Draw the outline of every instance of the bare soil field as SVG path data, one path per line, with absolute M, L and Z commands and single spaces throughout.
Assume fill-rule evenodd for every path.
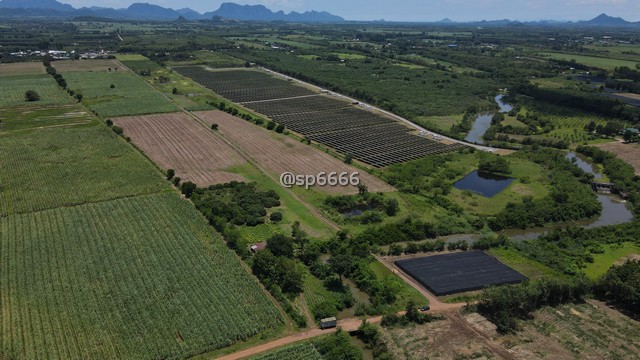
M 217 123 L 221 134 L 241 148 L 249 156 L 268 171 L 279 177 L 283 172 L 291 172 L 297 175 L 316 175 L 321 172 L 351 173 L 357 171 L 361 182 L 367 185 L 369 190 L 373 192 L 386 191 L 393 191 L 392 187 L 376 177 L 349 165 L 311 146 L 302 143 L 284 135 L 279 134 L 223 112 L 214 110 L 210 111 L 197 112 L 196 115 L 208 125 Z M 356 194 L 358 189 L 354 186 L 315 186 L 312 188 L 326 193 L 337 194 Z
M 458 315 L 452 315 L 446 318 L 422 325 L 410 325 L 406 327 L 390 328 L 383 328 L 383 338 L 394 358 L 400 360 L 437 359 L 474 359 L 478 358 L 491 359 L 501 359 L 502 357 L 494 354 L 486 344 L 486 339 L 471 332 L 463 322 L 468 320 L 455 317 Z
M 547 307 L 535 312 L 533 320 L 523 322 L 523 329 L 514 335 L 504 336 L 498 340 L 520 359 L 604 359 L 640 359 L 640 323 L 631 319 L 599 302 L 591 300 L 587 303 L 577 305 L 571 304 L 553 308 Z
M 616 156 L 625 161 L 634 167 L 636 175 L 640 175 L 640 144 L 628 144 L 615 141 L 617 142 L 606 143 L 597 146 L 601 149 L 615 154 Z
M 40 74 L 45 73 L 45 69 L 42 62 L 24 62 L 20 63 L 10 63 L 0 64 L 0 75 L 15 75 L 36 74 Z
M 53 67 L 55 67 L 57 71 L 61 72 L 80 71 L 109 71 L 109 67 L 113 71 L 126 71 L 122 65 L 118 63 L 115 59 L 91 59 L 87 60 L 68 60 L 58 61 L 52 62 Z
M 152 115 L 125 117 L 113 119 L 114 123 L 124 129 L 124 134 L 131 138 L 132 142 L 160 167 L 164 169 L 174 169 L 178 177 L 185 181 L 191 181 L 202 187 L 214 184 L 225 183 L 232 181 L 245 181 L 244 177 L 224 170 L 231 167 L 244 164 L 245 160 L 221 138 L 184 113 L 174 113 Z

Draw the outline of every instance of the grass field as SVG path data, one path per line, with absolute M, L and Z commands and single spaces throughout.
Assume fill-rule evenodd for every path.
M 164 181 L 160 174 L 147 159 L 106 128 L 96 126 L 88 128 L 54 128 L 2 136 L 0 143 L 0 184 L 2 185 L 0 195 L 0 216 L 17 213 L 22 213 L 90 202 L 102 201 L 110 199 L 157 192 L 169 189 L 168 183 Z
M 119 54 L 115 57 L 126 66 L 132 70 L 137 72 L 143 69 L 146 69 L 152 72 L 161 68 L 159 64 L 153 61 L 142 55 L 136 54 Z
M 604 253 L 600 254 L 593 254 L 594 259 L 593 263 L 588 263 L 583 271 L 588 278 L 594 280 L 605 274 L 609 269 L 612 266 L 618 262 L 623 262 L 626 257 L 633 255 L 640 257 L 640 246 L 629 243 L 625 243 L 621 245 L 604 245 Z
M 612 70 L 616 67 L 626 66 L 630 68 L 634 69 L 637 62 L 632 61 L 628 60 L 622 60 L 611 58 L 579 55 L 564 53 L 557 53 L 545 52 L 540 54 L 543 56 L 549 58 L 569 61 L 574 60 L 578 63 L 592 67 L 596 67 L 608 70 Z
M 173 192 L 117 200 L 0 218 L 0 267 L 0 289 L 2 308 L 0 339 L 2 357 L 83 359 L 142 358 L 180 358 L 223 347 L 281 325 L 283 320 L 278 310 L 232 253 L 190 204 Z
M 512 248 L 494 248 L 487 251 L 486 252 L 499 260 L 506 265 L 517 271 L 528 278 L 549 277 L 557 277 L 562 275 L 557 271 L 543 264 L 539 263 L 524 256 L 514 249 Z
M 8 131 L 24 130 L 28 129 L 71 125 L 88 124 L 95 120 L 95 117 L 77 104 L 72 105 L 41 107 L 16 107 L 0 109 L 0 133 Z
M 69 87 L 84 96 L 83 102 L 103 117 L 132 115 L 169 112 L 178 112 L 178 108 L 161 94 L 156 91 L 133 73 L 126 71 L 118 71 L 116 72 L 69 72 L 63 73 Z
M 9 75 L 0 77 L 0 108 L 27 106 L 60 105 L 73 103 L 72 99 L 66 92 L 59 88 L 55 80 L 51 76 L 44 74 L 39 75 L 17 75 L 13 76 Z M 35 90 L 40 96 L 40 101 L 29 102 L 25 100 L 25 93 L 29 90 Z
M 466 210 L 476 214 L 485 215 L 489 215 L 494 214 L 502 210 L 508 202 L 520 202 L 523 196 L 531 196 L 538 198 L 545 196 L 549 190 L 546 181 L 546 171 L 539 165 L 526 160 L 511 156 L 507 156 L 512 172 L 509 176 L 517 179 L 495 196 L 489 198 L 466 191 L 453 188 L 449 198 L 465 208 Z M 463 169 L 465 175 L 473 170 L 477 169 L 476 157 L 472 155 L 464 155 L 459 157 L 457 161 L 451 163 L 450 166 L 454 168 Z M 528 180 L 522 181 L 523 178 Z
M 369 267 L 378 278 L 383 282 L 387 284 L 392 288 L 396 290 L 397 298 L 395 302 L 391 306 L 390 311 L 397 311 L 404 310 L 408 302 L 412 301 L 419 306 L 428 305 L 429 301 L 413 287 L 408 284 L 395 274 L 394 274 L 384 265 L 378 261 L 374 261 L 370 263 Z
M 311 343 L 305 342 L 299 343 L 282 348 L 265 354 L 250 358 L 250 360 L 322 360 L 323 358 L 321 355 Z

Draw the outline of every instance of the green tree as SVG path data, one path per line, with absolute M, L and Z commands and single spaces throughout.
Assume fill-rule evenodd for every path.
M 181 185 L 181 190 L 185 197 L 190 198 L 197 187 L 195 183 L 188 181 Z
M 175 175 L 175 170 L 173 169 L 168 169 L 166 173 L 166 179 L 168 180 L 172 180 Z
M 354 262 L 354 260 L 351 255 L 347 254 L 338 254 L 330 257 L 329 263 L 336 274 L 338 274 L 340 280 L 342 283 L 344 275 L 348 274 L 352 267 Z
M 283 214 L 280 212 L 276 211 L 276 212 L 271 213 L 270 217 L 270 221 L 274 223 L 279 222 L 283 219 Z
M 175 87 L 173 87 L 172 92 L 172 94 L 176 95 L 178 93 L 178 89 Z
M 279 133 L 283 133 L 285 129 L 285 126 L 282 124 L 278 124 L 275 129 L 276 132 Z
M 343 161 L 347 164 L 351 164 L 353 161 L 353 156 L 350 154 L 346 154 Z
M 292 257 L 293 255 L 293 243 L 292 239 L 284 235 L 280 234 L 275 234 L 267 240 L 267 247 L 275 256 L 279 256 Z
M 217 123 L 213 123 L 211 126 L 211 129 L 215 131 L 216 129 L 217 131 L 219 127 Z

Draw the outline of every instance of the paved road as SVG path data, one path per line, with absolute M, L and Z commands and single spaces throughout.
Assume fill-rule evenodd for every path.
M 349 97 L 345 95 L 332 92 L 331 93 L 340 95 L 342 98 L 352 102 L 357 102 L 363 104 L 373 110 L 383 113 L 392 118 L 402 122 L 419 131 L 423 131 L 427 133 L 431 133 L 439 135 L 444 140 L 465 145 L 470 146 L 482 151 L 494 152 L 505 155 L 515 152 L 513 150 L 507 149 L 500 149 L 471 143 L 446 136 L 420 126 L 411 121 L 396 114 L 366 103 L 354 98 Z M 318 86 L 296 79 L 298 82 L 319 91 L 326 90 Z M 259 68 L 265 71 L 286 78 L 291 78 L 291 77 L 266 68 L 261 67 Z

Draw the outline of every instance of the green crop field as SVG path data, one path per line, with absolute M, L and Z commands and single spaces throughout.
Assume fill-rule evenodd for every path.
M 541 55 L 549 58 L 561 60 L 565 60 L 569 61 L 574 60 L 578 63 L 592 67 L 596 67 L 608 70 L 612 70 L 616 67 L 626 66 L 630 68 L 634 69 L 637 62 L 626 60 L 622 60 L 604 57 L 599 57 L 579 55 L 572 54 L 566 53 L 555 53 L 548 52 L 544 53 L 541 53 Z
M 152 193 L 168 189 L 168 185 L 146 158 L 106 128 L 96 126 L 88 128 L 54 128 L 3 135 L 0 145 L 0 216 L 48 209 L 66 205 L 73 205 L 141 194 Z
M 250 358 L 252 360 L 322 360 L 323 358 L 321 355 L 311 343 L 303 342 L 289 346 L 258 356 Z
M 0 108 L 12 107 L 30 105 L 56 105 L 73 103 L 73 99 L 63 90 L 59 88 L 55 80 L 51 76 L 44 74 L 39 75 L 32 75 L 0 76 Z M 41 100 L 33 102 L 29 102 L 25 100 L 25 93 L 29 90 L 35 90 L 39 95 Z
M 193 207 L 174 193 L 162 193 L 0 218 L 0 289 L 1 303 L 0 352 L 3 358 L 113 359 L 117 358 L 140 359 L 182 358 L 227 346 L 267 330 L 277 328 L 284 322 L 278 310 L 232 252 L 226 248 L 219 235 L 212 230 Z
M 272 236 L 278 233 L 283 233 L 277 225 L 271 224 L 261 224 L 253 227 L 245 226 L 237 227 L 241 237 L 249 243 L 252 244 L 258 243 L 266 240 Z
M 170 112 L 180 111 L 177 107 L 161 94 L 147 84 L 133 73 L 124 71 L 116 72 L 71 72 L 63 73 L 69 87 L 84 96 L 83 102 L 103 117 Z M 113 83 L 114 88 L 110 88 Z
M 116 58 L 126 66 L 132 70 L 137 72 L 142 69 L 146 69 L 152 72 L 156 70 L 162 68 L 157 62 L 153 61 L 142 55 L 134 54 L 119 54 Z
M 76 104 L 61 106 L 36 108 L 30 107 L 19 107 L 0 109 L 0 133 L 8 131 L 20 130 L 47 127 L 67 125 L 86 124 L 91 123 L 95 118 L 84 109 Z

